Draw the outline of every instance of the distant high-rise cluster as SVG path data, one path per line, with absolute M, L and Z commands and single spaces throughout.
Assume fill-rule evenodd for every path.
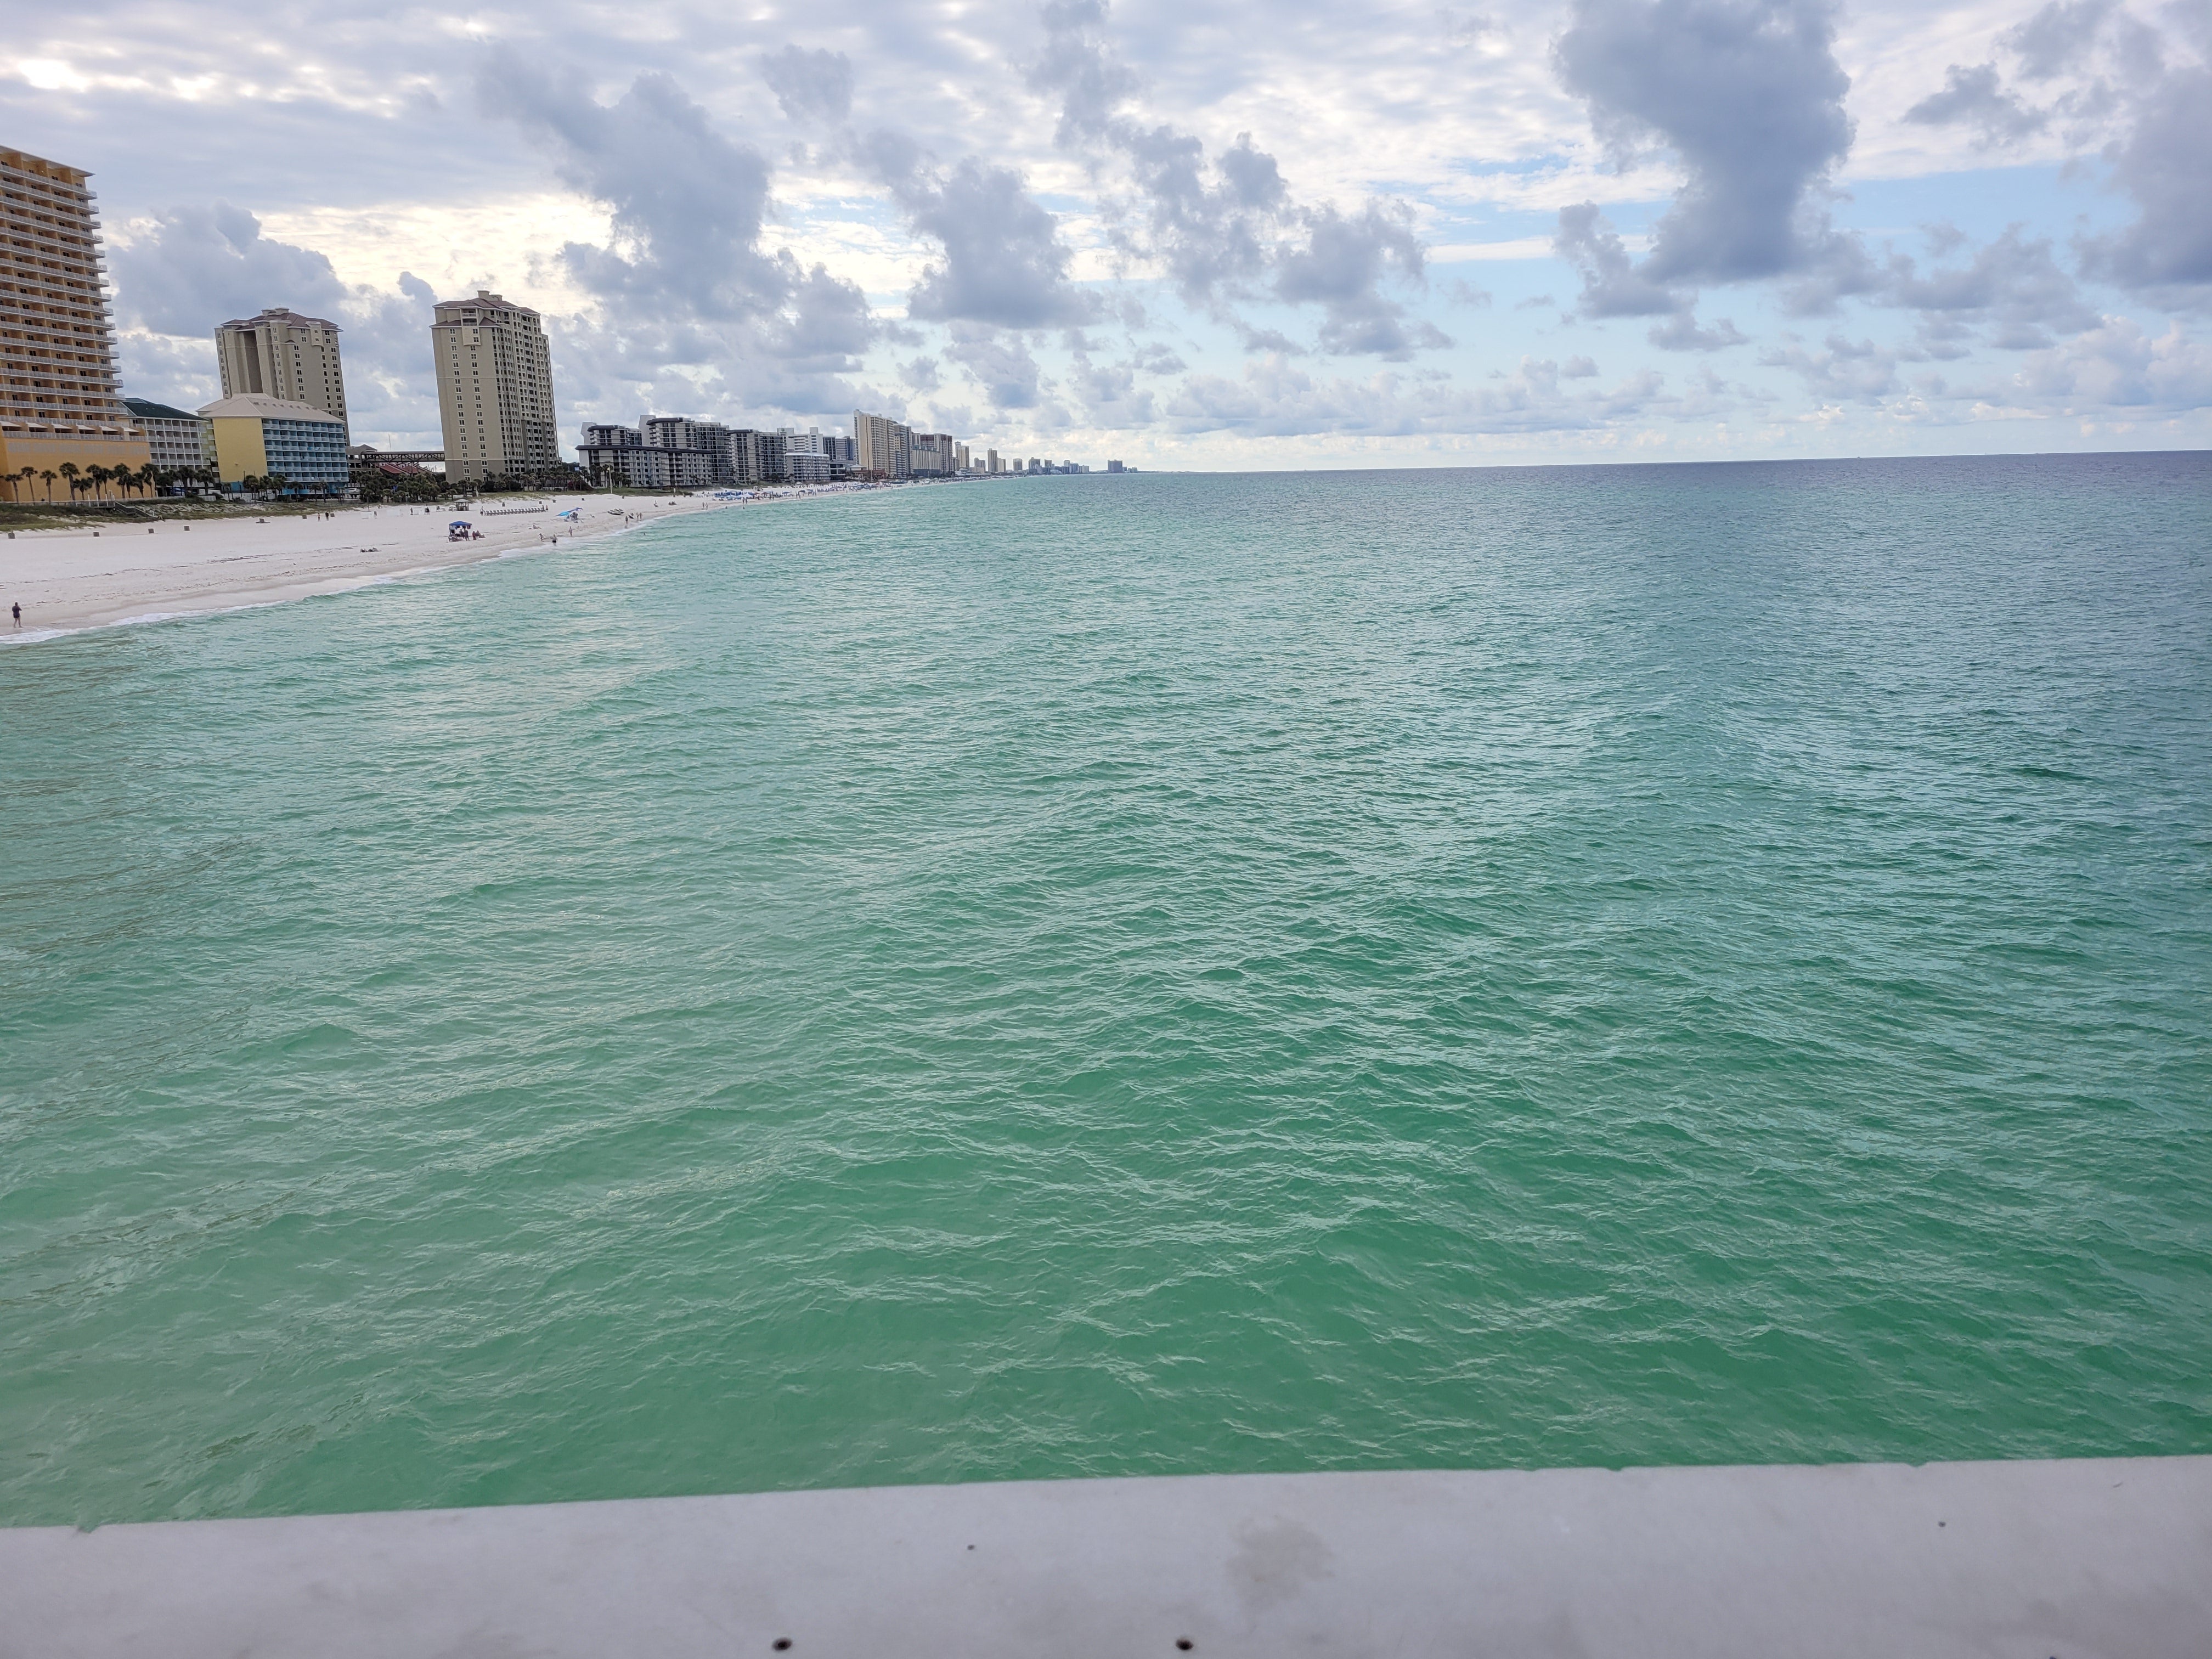
M 854 469 L 864 477 L 892 480 L 975 476 L 969 446 L 947 434 L 915 433 L 908 426 L 883 416 L 856 410 L 854 416 Z
M 647 416 L 635 428 L 608 423 L 586 424 L 578 452 L 580 467 L 595 481 L 623 488 L 665 489 L 787 483 L 826 483 L 851 475 L 852 441 L 812 430 L 734 428 L 719 422 L 684 416 Z

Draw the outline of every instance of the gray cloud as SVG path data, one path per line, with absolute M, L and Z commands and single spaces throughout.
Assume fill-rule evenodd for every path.
M 1056 140 L 1064 148 L 1108 137 L 1119 120 L 1115 112 L 1141 88 L 1139 77 L 1102 46 L 1093 33 L 1105 24 L 1109 9 L 1103 0 L 1048 0 L 1041 13 L 1046 33 L 1045 52 L 1030 73 L 1031 87 L 1058 92 L 1062 100 Z
M 2020 77 L 2039 84 L 2067 76 L 2083 83 L 2062 92 L 2045 106 L 2033 106 L 2007 86 L 1995 58 L 1977 65 L 1948 64 L 1943 88 L 1909 108 L 1905 119 L 1929 126 L 1961 125 L 1974 131 L 1982 147 L 2014 143 L 2048 130 L 2056 118 L 2075 120 L 2109 116 L 2123 101 L 2122 92 L 2093 67 L 2112 56 L 2125 81 L 2154 78 L 2160 68 L 2156 35 L 2123 14 L 2116 14 L 2109 0 L 2051 0 L 2027 21 L 1996 36 L 1996 50 L 2015 58 Z
M 1273 232 L 1285 216 L 1288 193 L 1273 157 L 1254 149 L 1246 133 L 1212 163 L 1218 182 L 1206 183 L 1203 146 L 1194 137 L 1161 125 L 1146 130 L 1127 129 L 1120 137 L 1139 186 L 1149 200 L 1149 240 L 1138 250 L 1161 258 L 1186 301 L 1207 303 L 1224 289 L 1255 279 L 1268 265 Z
M 1077 351 L 1065 388 L 1090 425 L 1103 428 L 1126 429 L 1152 423 L 1156 414 L 1154 394 L 1136 386 L 1136 363 L 1095 363 L 1087 351 Z
M 1826 0 L 1576 0 L 1571 25 L 1555 45 L 1556 66 L 1566 88 L 1588 101 L 1594 129 L 1618 164 L 1626 167 L 1655 146 L 1674 154 L 1688 179 L 1655 229 L 1652 250 L 1638 275 L 1651 284 L 1735 283 L 1813 270 L 1832 258 L 1836 240 L 1817 190 L 1850 149 L 1853 128 L 1842 103 L 1850 82 L 1833 56 L 1835 11 Z
M 1692 313 L 1684 311 L 1650 330 L 1647 337 L 1661 349 L 1711 352 L 1750 343 L 1749 337 L 1739 331 L 1732 320 L 1723 318 L 1711 328 L 1699 325 Z
M 1901 255 L 1892 258 L 1881 293 L 1887 303 L 1923 313 L 1923 337 L 1936 343 L 1960 337 L 1955 331 L 1988 324 L 1994 330 L 1990 343 L 2002 349 L 2022 349 L 2049 346 L 2052 333 L 2075 333 L 2096 326 L 2099 315 L 2083 300 L 2074 280 L 2057 264 L 2049 239 L 2028 239 L 2017 223 L 1995 240 L 1979 248 L 1967 264 L 1921 273 L 1914 261 Z
M 2067 414 L 2084 409 L 2176 412 L 2212 408 L 2212 349 L 2186 337 L 2176 323 L 2162 335 L 2150 335 L 2130 319 L 2113 319 L 2075 339 L 2028 356 L 2006 383 L 1982 383 L 1960 389 L 1960 397 L 1998 404 L 2010 403 Z
M 2049 125 L 2049 112 L 2028 107 L 2015 95 L 2002 87 L 1996 64 L 1985 64 L 1971 69 L 1954 64 L 1947 69 L 1945 89 L 1920 101 L 1906 111 L 1905 119 L 1927 125 L 1966 125 L 1977 130 L 1984 145 L 2008 142 L 2037 133 Z
M 1955 381 L 1936 373 L 1921 376 L 1911 387 L 1919 417 L 1955 422 L 1996 414 L 2039 417 L 2172 417 L 2212 408 L 2212 349 L 2189 337 L 2175 322 L 2161 335 L 2153 335 L 2128 318 L 2112 318 L 2071 339 L 2027 354 L 2009 374 L 1969 373 Z M 1858 378 L 1869 388 L 1905 359 L 1862 343 L 1840 362 L 1824 355 L 1805 355 L 1815 381 L 1850 362 L 1863 365 Z M 1843 367 L 1842 383 L 1850 385 L 1853 371 Z
M 780 303 L 789 286 L 790 270 L 758 246 L 769 198 L 769 168 L 761 154 L 714 133 L 704 112 L 665 73 L 641 74 L 611 107 L 595 101 L 578 76 L 550 76 L 514 52 L 500 52 L 487 63 L 477 83 L 483 109 L 549 143 L 554 171 L 566 185 L 611 209 L 615 235 L 611 246 L 567 243 L 559 256 L 580 284 L 606 300 L 645 301 L 702 319 L 750 319 Z
M 641 31 L 628 13 L 565 5 L 481 18 L 543 73 L 489 123 L 470 88 L 476 69 L 350 0 L 288 40 L 283 65 L 249 64 L 196 13 L 89 0 L 69 14 L 25 12 L 0 97 L 19 139 L 94 169 L 107 212 L 131 389 L 190 404 L 212 392 L 211 321 L 283 301 L 341 322 L 358 428 L 428 439 L 437 426 L 427 380 L 428 285 L 393 277 L 410 261 L 446 294 L 557 278 L 580 314 L 550 317 L 565 426 L 586 405 L 833 416 L 860 401 L 951 422 L 951 398 L 1013 430 L 1132 419 L 1150 390 L 1161 428 L 1186 377 L 1231 364 L 1214 388 L 1231 431 L 1544 430 L 1663 422 L 1760 394 L 1711 374 L 1753 313 L 1721 301 L 1729 238 L 1705 237 L 1709 258 L 1620 232 L 1727 228 L 1723 200 L 1791 252 L 1757 314 L 1866 309 L 1863 319 L 1758 341 L 1802 351 L 1784 401 L 1839 401 L 1887 383 L 1885 420 L 1954 419 L 1968 388 L 2008 409 L 2186 410 L 2203 355 L 2159 322 L 2130 336 L 2091 313 L 2212 307 L 2204 246 L 2206 61 L 2203 0 L 2028 0 L 1998 9 L 1987 46 L 1946 76 L 1955 11 L 1880 14 L 1881 63 L 1923 68 L 1868 109 L 1927 106 L 1900 136 L 1969 167 L 1968 141 L 2069 147 L 2116 196 L 2082 240 L 2055 198 L 2008 240 L 1856 244 L 1827 224 L 1820 125 L 1839 112 L 1823 84 L 1817 8 L 1661 0 L 1349 13 L 1320 5 L 1060 6 L 1037 28 L 1037 7 L 721 10 L 672 0 Z M 1502 363 L 1481 331 L 1413 301 L 1417 275 L 1385 201 L 1373 216 L 1357 181 L 1405 173 L 1437 240 L 1466 240 L 1484 202 L 1524 210 L 1586 112 L 1621 161 L 1663 149 L 1682 167 L 1678 201 L 1559 222 L 1588 290 L 1579 314 L 1640 319 L 1607 330 L 1608 379 L 1576 371 L 1594 335 L 1553 340 L 1559 369 Z M 875 318 L 836 270 L 775 254 L 786 240 L 933 269 L 911 327 Z M 854 132 L 892 122 L 934 149 L 908 197 L 852 188 Z M 1559 274 L 1483 264 L 1425 272 L 1440 291 L 1462 273 L 1500 275 L 1499 322 L 1549 334 Z M 1316 349 L 1425 358 L 1423 313 L 1468 340 L 1441 385 L 1415 374 L 1334 377 Z M 563 251 L 511 209 L 559 180 L 619 221 Z M 1158 288 L 1077 283 L 1076 224 L 1049 179 Z M 1569 106 L 1525 47 L 1555 28 L 1595 48 L 1588 103 Z M 955 186 L 960 155 L 1014 180 L 1011 245 Z M 1773 144 L 1750 111 L 1777 84 L 1807 89 Z M 1913 186 L 1970 225 L 1978 180 L 1954 175 Z M 933 351 L 944 389 L 905 393 L 896 364 Z M 918 213 L 963 214 L 977 232 L 956 247 L 919 228 Z M 1005 307 L 991 299 L 1041 251 L 1027 265 L 1046 300 Z M 1667 390 L 1615 379 L 1649 362 L 1668 369 Z M 1022 202 L 1054 228 L 1024 247 Z M 248 2 L 238 24 L 265 32 L 275 15 Z M 1019 332 L 953 312 L 1031 319 Z M 1237 346 L 1273 361 L 1241 379 Z M 2200 441 L 2207 416 L 2160 441 Z M 57 60 L 34 87 L 22 60 Z
M 982 325 L 957 322 L 951 326 L 946 356 L 968 372 L 981 387 L 994 410 L 1033 410 L 1040 401 L 1042 382 L 1041 369 L 1021 339 Z
M 2136 222 L 2117 236 L 2092 241 L 2084 246 L 2085 264 L 2093 272 L 2181 307 L 2202 306 L 2212 284 L 2212 69 L 2202 66 L 2166 71 L 2139 98 L 2128 137 L 2113 158 L 2113 179 L 2137 204 Z
M 761 59 L 761 72 L 787 117 L 795 121 L 817 121 L 833 124 L 845 120 L 851 109 L 854 73 L 850 61 L 843 53 L 788 46 Z
M 115 248 L 112 259 L 118 312 L 125 325 L 137 325 L 157 333 L 210 336 L 216 324 L 282 303 L 309 313 L 343 310 L 351 296 L 325 255 L 264 236 L 258 216 L 227 202 L 202 206 L 180 206 L 166 210 Z
M 1948 65 L 1944 90 L 1912 106 L 1907 118 L 1931 125 L 1966 125 L 1977 130 L 1984 143 L 2008 142 L 2045 130 L 2057 118 L 2074 124 L 2072 142 L 2094 142 L 2118 116 L 2120 134 L 2102 146 L 2114 185 L 2135 200 L 2135 222 L 2118 234 L 2084 239 L 2080 245 L 2083 270 L 2177 309 L 2203 307 L 2212 287 L 2212 9 L 2199 1 L 2168 8 L 2165 15 L 2178 33 L 2194 39 L 2196 63 L 2172 63 L 2166 38 L 2106 0 L 2051 0 L 2023 23 L 1996 37 L 1997 52 L 2014 58 L 2021 79 L 2035 83 L 2072 80 L 2039 108 L 2004 86 L 1996 58 L 1974 66 Z
M 1056 141 L 1066 149 L 1103 148 L 1123 155 L 1145 204 L 1142 234 L 1125 231 L 1120 239 L 1126 252 L 1164 263 L 1186 301 L 1215 307 L 1224 291 L 1259 280 L 1267 270 L 1289 199 L 1274 158 L 1254 149 L 1246 134 L 1209 166 L 1200 140 L 1167 124 L 1145 125 L 1119 112 L 1140 92 L 1140 83 L 1102 38 L 1109 11 L 1103 0 L 1054 0 L 1042 9 L 1047 40 L 1043 54 L 1030 70 L 1030 85 L 1061 100 Z
M 1553 241 L 1555 253 L 1576 267 L 1584 284 L 1577 303 L 1583 316 L 1595 319 L 1657 316 L 1666 319 L 1650 329 L 1647 338 L 1661 349 L 1712 351 L 1747 342 L 1731 322 L 1723 321 L 1715 329 L 1700 328 L 1694 317 L 1696 290 L 1668 287 L 1651 278 L 1649 260 L 1639 269 L 1620 236 L 1592 202 L 1562 209 Z
M 2002 349 L 2048 352 L 2056 336 L 2079 335 L 2099 328 L 2101 319 L 2081 296 L 2074 280 L 2057 264 L 2050 240 L 2031 238 L 2016 224 L 1960 264 L 1923 270 L 1908 256 L 1893 256 L 1876 283 L 1873 297 L 1881 304 L 1918 313 L 1917 335 L 1904 346 L 1852 338 L 1832 330 L 1816 352 L 1795 338 L 1761 355 L 1762 365 L 1793 370 L 1816 397 L 1875 405 L 1904 389 L 1900 372 L 1908 362 L 1960 359 L 1982 342 Z M 1940 248 L 1954 252 L 1963 240 L 1950 227 L 1936 227 L 1930 238 Z M 1945 396 L 1940 379 L 1916 382 L 1915 392 L 1930 399 Z
M 1201 140 L 1166 123 L 1146 124 L 1122 112 L 1142 87 L 1103 37 L 1109 14 L 1103 0 L 1052 0 L 1042 9 L 1046 48 L 1030 72 L 1030 85 L 1060 99 L 1057 140 L 1064 148 L 1103 149 L 1122 157 L 1142 202 L 1140 226 L 1118 237 L 1125 252 L 1162 263 L 1184 299 L 1235 322 L 1254 349 L 1279 349 L 1286 343 L 1278 331 L 1251 329 L 1235 318 L 1228 301 L 1268 293 L 1291 305 L 1315 304 L 1323 311 L 1318 344 L 1326 352 L 1398 359 L 1451 342 L 1431 325 L 1407 319 L 1403 305 L 1383 293 L 1385 283 L 1420 283 L 1424 277 L 1422 246 L 1403 204 L 1370 200 L 1355 215 L 1295 202 L 1273 156 L 1254 148 L 1248 132 L 1209 162 Z
M 1561 210 L 1553 243 L 1557 256 L 1576 267 L 1584 284 L 1578 303 L 1583 314 L 1596 319 L 1665 314 L 1682 311 L 1695 297 L 1654 280 L 1647 268 L 1638 269 L 1624 242 L 1595 203 L 1586 202 Z
M 597 319 L 578 320 L 568 334 L 587 394 L 614 396 L 613 386 L 647 386 L 696 402 L 696 385 L 721 404 L 819 415 L 851 407 L 854 388 L 846 380 L 877 331 L 858 286 L 760 244 L 769 202 L 769 166 L 758 152 L 716 133 L 703 110 L 667 75 L 642 74 L 613 105 L 600 105 L 576 78 L 551 76 L 512 52 L 491 57 L 477 80 L 478 96 L 487 112 L 512 122 L 544 143 L 557 177 L 610 210 L 614 234 L 609 246 L 565 243 L 556 258 L 574 281 L 601 303 Z M 684 368 L 708 371 L 703 380 L 672 375 Z
M 1797 316 L 1830 313 L 1842 297 L 1869 291 L 1875 275 L 1857 239 L 1835 231 L 1822 197 L 1828 175 L 1850 150 L 1853 128 L 1842 104 L 1850 82 L 1833 56 L 1835 12 L 1828 0 L 1576 0 L 1572 24 L 1554 46 L 1555 65 L 1565 86 L 1587 100 L 1593 130 L 1619 167 L 1629 169 L 1652 150 L 1672 154 L 1687 177 L 1653 230 L 1650 253 L 1638 262 L 1591 203 L 1561 210 L 1554 246 L 1583 276 L 1578 308 L 1584 317 L 1666 316 L 1649 337 L 1661 349 L 1711 350 L 1741 343 L 1733 325 L 1701 329 L 1691 316 L 1700 287 L 1787 277 L 1784 308 Z
M 1324 350 L 1345 354 L 1369 354 L 1403 360 L 1417 347 L 1446 346 L 1450 340 L 1425 322 L 1407 323 L 1401 307 L 1381 295 L 1380 284 L 1391 273 L 1418 281 L 1423 274 L 1422 247 L 1412 228 L 1410 210 L 1370 202 L 1357 217 L 1346 217 L 1329 206 L 1309 213 L 1304 242 L 1286 247 L 1278 258 L 1274 280 L 1275 295 L 1290 304 L 1316 303 L 1325 311 L 1319 339 Z
M 2110 0 L 2051 0 L 2028 21 L 2002 35 L 2000 42 L 2020 58 L 2021 73 L 2031 80 L 2049 80 L 2079 66 L 2112 9 Z
M 922 321 L 980 323 L 1014 329 L 1081 324 L 1098 313 L 1097 297 L 1068 283 L 1070 256 L 1053 215 L 1030 197 L 1018 173 L 966 158 L 944 174 L 931 170 L 909 141 L 878 132 L 868 146 L 879 172 L 915 232 L 936 240 L 945 257 L 925 270 L 908 295 L 908 314 Z
M 1790 369 L 1797 374 L 1814 395 L 1836 401 L 1876 404 L 1899 387 L 1898 372 L 1901 355 L 1869 339 L 1854 342 L 1837 331 L 1826 336 L 1822 351 L 1813 352 L 1796 341 L 1762 353 L 1759 361 L 1763 366 Z

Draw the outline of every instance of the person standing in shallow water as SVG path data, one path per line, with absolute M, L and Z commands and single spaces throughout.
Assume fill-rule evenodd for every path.
M 12 619 L 14 625 L 19 628 L 21 624 L 21 607 L 19 602 L 14 602 L 11 606 Z

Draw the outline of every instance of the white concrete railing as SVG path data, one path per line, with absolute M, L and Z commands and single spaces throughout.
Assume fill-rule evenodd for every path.
M 2212 1456 L 2008 1463 L 1233 1476 L 866 1489 L 308 1517 L 0 1530 L 0 1656 L 58 1659 L 438 1656 L 441 1659 L 742 1659 L 753 1654 L 910 1659 L 1073 1656 L 1487 1656 L 1516 1659 L 2180 1659 L 2212 1652 Z

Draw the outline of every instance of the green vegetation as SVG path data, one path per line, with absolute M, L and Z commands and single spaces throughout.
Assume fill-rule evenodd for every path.
M 315 499 L 258 501 L 231 497 L 140 497 L 71 503 L 59 497 L 50 504 L 37 499 L 26 502 L 0 502 L 0 532 L 100 527 L 167 521 L 307 515 L 350 507 L 349 501 Z

